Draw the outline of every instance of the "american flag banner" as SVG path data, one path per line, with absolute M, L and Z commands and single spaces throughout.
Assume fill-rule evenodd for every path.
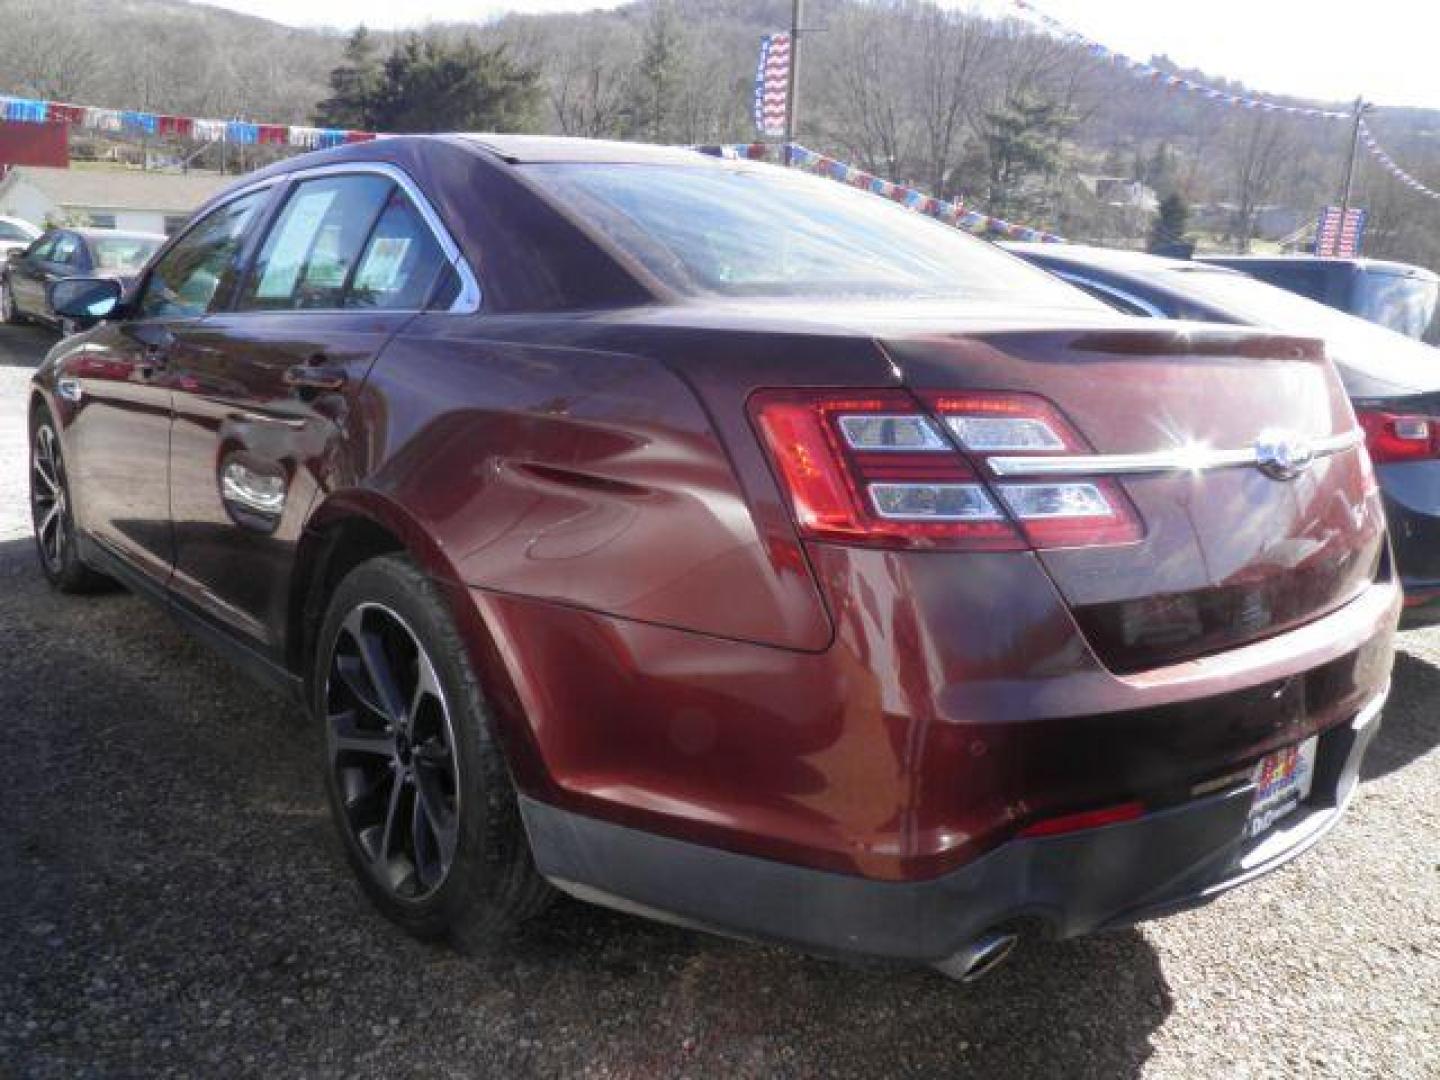
M 763 135 L 779 136 L 784 134 L 787 109 L 789 79 L 791 59 L 791 36 L 788 32 L 767 35 L 762 39 L 754 89 L 754 119 L 757 130 Z
M 1341 208 L 1337 206 L 1327 206 L 1322 209 L 1317 226 L 1314 254 L 1324 257 L 1353 258 L 1360 254 L 1366 218 L 1365 209 L 1352 208 L 1344 212 L 1343 221 Z

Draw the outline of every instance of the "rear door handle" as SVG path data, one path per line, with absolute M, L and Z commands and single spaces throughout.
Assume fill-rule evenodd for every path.
M 290 367 L 284 374 L 284 381 L 291 389 L 317 391 L 336 391 L 342 389 L 348 379 L 344 369 L 318 364 L 303 364 Z

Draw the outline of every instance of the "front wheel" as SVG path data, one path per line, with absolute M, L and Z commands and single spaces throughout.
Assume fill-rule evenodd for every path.
M 325 732 L 325 776 L 330 805 L 350 863 L 366 893 L 385 915 L 418 937 L 449 936 L 464 948 L 482 948 L 545 906 L 551 890 L 534 868 L 507 768 L 491 731 L 487 709 L 458 632 L 429 580 L 407 559 L 389 555 L 361 564 L 341 581 L 330 602 L 320 636 L 313 682 L 313 706 Z
M 11 285 L 7 279 L 0 277 L 0 323 L 12 325 L 20 322 L 21 318 L 18 310 L 15 305 Z
M 53 417 L 42 405 L 33 413 L 29 479 L 33 530 L 42 569 L 50 584 L 61 592 L 74 593 L 90 592 L 107 584 L 107 579 L 91 570 L 81 562 L 75 540 L 75 530 L 67 471 L 58 432 Z

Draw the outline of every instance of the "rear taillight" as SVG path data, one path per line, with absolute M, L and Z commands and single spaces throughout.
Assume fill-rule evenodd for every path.
M 905 391 L 786 391 L 763 391 L 752 397 L 751 413 L 780 474 L 800 531 L 809 538 L 885 547 L 934 547 L 998 550 L 1130 542 L 1140 536 L 1139 520 L 1114 481 L 1084 478 L 1022 483 L 987 481 L 985 461 L 989 454 L 1085 454 L 1090 450 L 1053 406 L 1032 394 L 937 395 L 927 400 L 929 412 Z
M 752 398 L 752 415 L 778 470 L 802 534 L 810 538 L 876 546 L 1011 549 L 1024 547 L 1019 535 L 968 462 L 907 393 L 893 391 L 857 392 L 765 391 Z
M 1382 464 L 1440 458 L 1440 421 L 1421 415 L 1402 414 L 1372 409 L 1356 409 L 1357 418 L 1365 434 L 1367 448 L 1374 464 Z
M 1067 477 L 1063 479 L 1027 482 L 996 482 L 992 486 L 1033 547 L 1042 548 L 1119 544 L 1137 541 L 1142 534 L 1139 518 L 1118 484 L 1112 479 Z M 1045 399 L 1029 394 L 929 394 L 927 404 L 941 418 L 970 457 L 982 466 L 991 455 L 1004 457 L 1057 455 L 1084 456 L 1093 450 L 1058 410 Z

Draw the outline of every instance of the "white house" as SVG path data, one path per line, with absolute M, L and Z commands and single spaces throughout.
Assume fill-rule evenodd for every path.
M 63 224 L 170 234 L 178 229 L 197 207 L 231 181 L 230 177 L 212 174 L 182 174 L 110 169 L 87 169 L 15 166 L 0 177 L 0 215 L 19 217 L 42 227 Z

